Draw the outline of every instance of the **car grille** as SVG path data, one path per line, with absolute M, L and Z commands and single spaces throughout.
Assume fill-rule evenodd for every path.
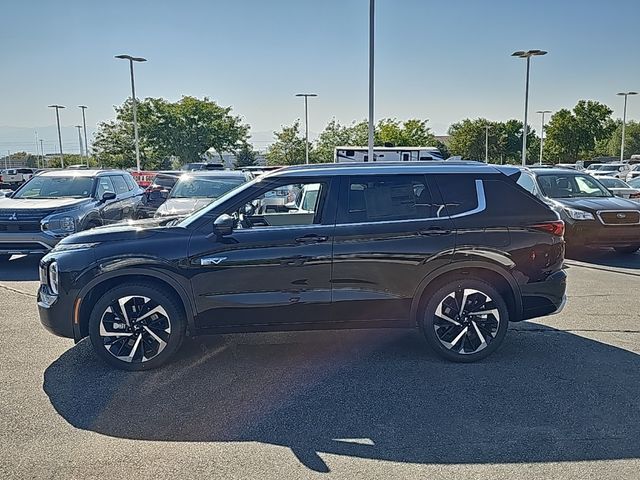
M 640 223 L 640 211 L 602 211 L 597 213 L 604 225 L 627 225 L 636 224 Z
M 4 242 L 0 242 L 0 251 L 4 251 L 25 252 L 45 252 L 49 250 L 45 245 L 38 243 L 32 242 L 16 243 Z
M 41 232 L 41 227 L 40 222 L 4 222 L 0 221 L 0 232 L 16 233 L 17 232 Z
M 21 222 L 36 221 L 38 222 L 48 215 L 61 210 L 49 209 L 46 210 L 39 209 L 35 210 L 0 210 L 0 223 L 11 222 Z

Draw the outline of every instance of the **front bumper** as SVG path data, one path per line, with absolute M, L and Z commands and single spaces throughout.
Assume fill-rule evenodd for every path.
M 597 220 L 591 221 L 580 221 L 566 227 L 565 238 L 569 246 L 578 247 L 608 247 L 640 245 L 640 224 L 622 225 L 604 225 Z
M 54 247 L 62 238 L 55 237 L 42 232 L 2 232 L 0 235 L 0 254 L 42 254 L 46 253 Z
M 543 281 L 530 283 L 520 286 L 523 308 L 521 320 L 525 320 L 559 313 L 564 307 L 566 303 L 566 280 L 567 276 L 564 270 L 560 270 L 550 275 Z
M 67 338 L 76 338 L 73 321 L 73 302 L 69 296 L 52 296 L 45 285 L 40 285 L 37 296 L 37 302 L 40 320 L 41 323 L 46 330 L 55 335 Z

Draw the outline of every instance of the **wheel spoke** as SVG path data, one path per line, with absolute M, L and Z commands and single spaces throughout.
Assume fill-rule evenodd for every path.
M 471 321 L 471 323 L 481 343 L 480 344 L 479 348 L 486 346 L 487 343 L 484 337 L 478 327 L 475 321 Z
M 124 358 L 125 361 L 132 362 L 134 358 L 135 354 L 142 339 L 142 334 L 139 334 L 128 356 Z

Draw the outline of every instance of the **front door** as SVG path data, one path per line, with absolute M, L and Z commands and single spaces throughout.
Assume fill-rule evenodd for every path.
M 230 326 L 246 326 L 248 331 L 272 328 L 300 328 L 315 323 L 330 322 L 332 245 L 335 219 L 335 203 L 330 203 L 331 191 L 335 189 L 329 179 L 315 178 L 307 181 L 280 179 L 256 188 L 254 196 L 221 211 L 235 218 L 235 228 L 230 235 L 220 238 L 212 234 L 195 234 L 191 241 L 189 260 L 192 273 L 192 287 L 198 310 L 196 322 L 198 328 L 218 329 Z M 303 205 L 295 199 L 310 198 L 305 192 L 314 192 L 315 201 L 308 201 Z M 273 199 L 283 197 L 274 194 L 285 190 L 290 193 L 275 204 Z M 203 228 L 212 231 L 212 224 Z

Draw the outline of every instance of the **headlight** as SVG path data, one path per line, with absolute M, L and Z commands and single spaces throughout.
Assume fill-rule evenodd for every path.
M 594 216 L 591 213 L 580 210 L 569 208 L 564 208 L 565 213 L 571 218 L 575 220 L 594 220 Z
M 42 229 L 54 232 L 69 233 L 73 233 L 76 231 L 75 218 L 70 216 L 64 216 L 60 217 L 56 217 L 49 219 L 45 220 L 42 225 Z
M 57 262 L 53 261 L 49 266 L 49 275 L 48 273 L 49 281 L 49 287 L 51 291 L 54 295 L 57 295 L 59 291 L 59 286 L 58 271 Z
M 76 243 L 66 244 L 58 243 L 54 248 L 55 252 L 64 251 L 87 249 L 92 248 L 99 244 L 97 241 L 93 243 Z

